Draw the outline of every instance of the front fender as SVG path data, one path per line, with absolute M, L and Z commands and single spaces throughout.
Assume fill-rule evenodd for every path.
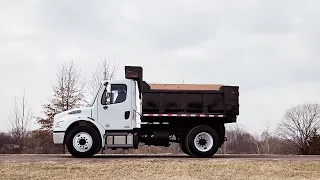
M 103 126 L 98 122 L 91 119 L 87 117 L 79 116 L 71 115 L 73 116 L 69 116 L 65 117 L 59 121 L 64 121 L 64 126 L 60 128 L 55 127 L 55 124 L 53 124 L 54 128 L 53 127 L 53 132 L 66 132 L 69 127 L 73 124 L 80 121 L 85 121 L 93 124 L 99 131 L 100 136 L 102 141 L 102 147 L 103 147 L 105 142 L 104 138 L 105 130 Z M 66 137 L 66 134 L 65 135 Z

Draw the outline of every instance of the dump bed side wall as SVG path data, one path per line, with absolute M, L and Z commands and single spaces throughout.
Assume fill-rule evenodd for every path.
M 142 109 L 143 113 L 191 113 L 214 114 L 223 114 L 227 117 L 227 121 L 236 122 L 236 117 L 239 113 L 238 92 L 238 86 L 223 86 L 218 90 L 163 90 L 151 89 L 147 87 L 144 87 L 143 94 Z
M 212 93 L 206 92 L 208 93 L 198 92 L 174 92 L 155 91 L 151 92 L 143 92 L 143 112 L 146 113 L 224 113 L 224 93 Z

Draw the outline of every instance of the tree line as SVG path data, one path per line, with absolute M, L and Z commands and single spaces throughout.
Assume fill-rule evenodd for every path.
M 86 81 L 80 70 L 72 60 L 58 67 L 55 79 L 52 84 L 52 94 L 42 106 L 44 115 L 39 117 L 34 115 L 27 93 L 23 92 L 22 96 L 14 99 L 9 115 L 8 122 L 9 131 L 0 133 L 0 153 L 66 153 L 64 146 L 58 146 L 53 144 L 51 131 L 53 124 L 53 117 L 58 113 L 81 106 L 86 105 L 88 101 L 85 94 L 93 95 L 95 91 L 103 80 L 113 79 L 118 69 L 117 65 L 111 61 L 103 60 L 98 64 L 96 69 L 93 71 L 89 81 Z M 320 136 L 319 132 L 320 112 L 320 105 L 316 103 L 306 103 L 295 105 L 284 112 L 283 117 L 279 120 L 277 129 L 273 132 L 270 132 L 268 125 L 261 134 L 251 134 L 238 124 L 230 128 L 226 128 L 226 136 L 228 140 L 224 144 L 219 151 L 220 154 L 320 154 Z M 118 150 L 112 153 L 181 153 L 178 144 L 172 144 L 171 148 L 155 147 L 147 147 L 131 150 Z M 40 127 L 40 129 L 30 131 L 30 122 L 35 118 Z
M 53 118 L 58 113 L 85 105 L 88 101 L 88 97 L 86 98 L 85 94 L 88 94 L 90 99 L 101 81 L 111 79 L 115 77 L 118 67 L 116 64 L 106 60 L 101 61 L 97 66 L 97 68 L 92 72 L 92 76 L 87 82 L 82 75 L 81 69 L 78 68 L 73 60 L 60 65 L 57 70 L 55 79 L 52 83 L 52 95 L 48 97 L 48 100 L 42 105 L 44 116 L 42 117 L 35 116 L 29 102 L 29 96 L 25 93 L 20 97 L 16 97 L 13 103 L 8 120 L 9 124 L 9 133 L 0 133 L 0 153 L 27 153 L 32 150 L 32 153 L 64 153 L 64 147 L 58 147 L 53 145 L 52 134 L 51 130 L 53 125 Z M 30 123 L 34 118 L 40 126 L 40 129 L 30 131 Z

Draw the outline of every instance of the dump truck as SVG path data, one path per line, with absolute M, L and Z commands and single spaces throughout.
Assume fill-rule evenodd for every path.
M 139 66 L 125 66 L 125 78 L 120 80 L 111 80 L 103 81 L 91 101 L 87 106 L 73 109 L 60 113 L 54 116 L 53 127 L 53 142 L 56 144 L 64 144 L 71 155 L 78 158 L 84 158 L 91 157 L 103 150 L 108 149 L 136 149 L 140 147 L 139 144 L 150 146 L 159 146 L 168 147 L 173 143 L 178 143 L 182 152 L 192 157 L 205 158 L 212 157 L 223 144 L 226 140 L 225 133 L 225 124 L 230 123 L 236 123 L 239 113 L 239 86 L 211 84 L 149 84 L 143 80 L 143 68 Z

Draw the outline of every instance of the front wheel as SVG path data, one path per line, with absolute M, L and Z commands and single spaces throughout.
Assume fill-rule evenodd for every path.
M 220 142 L 219 137 L 216 131 L 210 127 L 204 125 L 200 125 L 190 130 L 186 137 L 185 142 L 187 151 L 194 157 L 204 158 L 211 157 L 218 151 Z
M 98 148 L 99 150 L 100 144 L 100 140 L 98 132 L 94 129 L 88 126 L 77 126 L 69 132 L 66 138 L 66 145 L 68 150 L 72 156 L 80 158 L 85 158 L 90 157 L 97 153 Z

